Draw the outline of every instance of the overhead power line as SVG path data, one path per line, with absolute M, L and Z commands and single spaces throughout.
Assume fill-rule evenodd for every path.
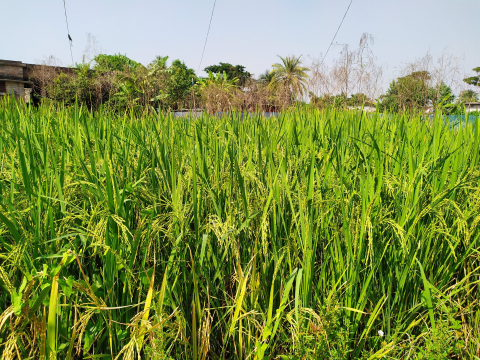
M 211 25 L 213 17 L 215 7 L 216 3 L 216 0 L 214 2 L 214 3 L 211 15 L 209 24 L 205 41 L 204 46 L 202 53 L 201 59 L 197 70 L 197 74 L 199 72 L 203 58 L 206 46 L 208 38 Z
M 321 65 L 322 65 L 331 47 L 332 46 L 339 31 L 348 12 L 353 1 L 354 0 L 351 0 L 347 9 L 343 17 L 331 42 L 324 57 L 323 58 Z
M 69 43 L 70 45 L 70 49 L 72 64 L 73 66 L 74 62 L 73 60 L 72 43 L 73 41 L 70 35 L 69 28 L 68 20 L 67 15 L 65 0 L 63 0 L 64 6 L 65 15 L 67 30 Z

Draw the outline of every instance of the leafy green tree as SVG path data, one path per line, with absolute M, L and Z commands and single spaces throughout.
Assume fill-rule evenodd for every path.
M 348 105 L 348 101 L 347 97 L 343 92 L 342 94 L 331 96 L 330 96 L 329 100 L 330 104 L 329 104 L 331 108 L 343 109 L 347 107 Z
M 245 70 L 245 66 L 239 65 L 234 66 L 228 63 L 224 63 L 220 62 L 219 65 L 212 65 L 205 68 L 204 71 L 208 73 L 211 72 L 214 74 L 219 74 L 222 76 L 225 72 L 230 80 L 236 78 L 238 79 L 237 86 L 244 86 L 247 80 L 253 75 Z
M 45 97 L 52 100 L 60 102 L 66 105 L 71 105 L 75 100 L 75 92 L 74 81 L 73 76 L 60 72 L 46 87 Z
M 432 100 L 432 103 L 436 108 L 441 110 L 445 114 L 452 114 L 457 112 L 458 108 L 458 103 L 454 102 L 455 96 L 452 90 L 449 86 L 442 82 L 436 89 L 432 89 L 434 96 Z
M 433 99 L 434 103 L 437 104 L 441 103 L 448 104 L 453 103 L 455 99 L 455 95 L 454 95 L 452 90 L 449 86 L 442 82 L 438 87 L 436 90 L 436 95 L 435 99 Z
M 200 94 L 208 113 L 212 113 L 222 111 L 228 111 L 236 107 L 236 100 L 235 96 L 238 91 L 238 78 L 229 79 L 228 75 L 225 71 L 223 74 L 217 74 L 215 75 L 210 71 L 208 78 L 203 78 L 199 80 L 199 90 Z
M 417 111 L 426 107 L 435 96 L 435 91 L 429 86 L 430 74 L 426 71 L 418 71 L 392 81 L 385 95 L 380 96 L 380 109 L 396 112 L 401 111 Z
M 170 76 L 167 85 L 166 92 L 172 106 L 177 108 L 182 105 L 187 96 L 191 93 L 192 86 L 192 82 L 195 83 L 197 82 L 197 78 L 193 69 L 187 67 L 184 62 L 175 59 L 169 68 Z
M 121 110 L 125 108 L 138 109 L 146 107 L 152 110 L 159 107 L 164 107 L 168 100 L 168 96 L 166 89 L 170 76 L 170 71 L 165 64 L 169 56 L 164 57 L 158 56 L 146 67 L 140 64 L 131 67 L 126 66 L 123 71 L 118 71 L 115 76 L 115 80 L 118 90 L 113 97 L 113 105 L 116 109 Z
M 160 74 L 170 73 L 169 72 L 167 65 L 168 56 L 163 57 L 161 56 L 157 56 L 149 65 L 148 67 L 150 71 L 149 72 L 149 76 L 157 76 Z
M 209 72 L 208 78 L 203 78 L 199 80 L 200 89 L 215 85 L 222 87 L 223 89 L 232 90 L 235 88 L 238 83 L 239 79 L 237 78 L 230 78 L 226 72 L 224 72 L 221 74 L 214 74 L 213 72 Z
M 128 69 L 133 69 L 137 68 L 140 64 L 135 61 L 130 59 L 125 55 L 118 54 L 112 55 L 100 54 L 94 58 L 95 64 L 94 69 L 101 72 L 114 71 L 124 71 Z
M 479 97 L 477 93 L 475 91 L 471 90 L 465 90 L 460 93 L 458 98 L 457 101 L 458 103 L 475 102 L 479 101 Z
M 363 106 L 371 106 L 375 105 L 367 96 L 366 94 L 360 93 L 355 93 L 357 94 L 352 94 L 351 97 L 346 100 L 347 105 L 356 107 Z
M 322 96 L 316 96 L 313 92 L 309 92 L 310 100 L 310 105 L 320 109 L 334 109 L 332 108 L 342 109 L 346 108 L 348 100 L 344 93 L 337 95 L 326 94 Z
M 71 105 L 77 101 L 82 104 L 91 109 L 100 105 L 104 99 L 108 97 L 107 89 L 101 86 L 101 77 L 97 72 L 92 70 L 90 66 L 90 62 L 86 62 L 84 57 L 82 63 L 77 63 L 70 73 L 61 72 L 52 79 L 51 83 L 47 85 L 46 92 L 46 96 L 50 99 L 63 103 L 66 105 Z
M 477 73 L 477 76 L 469 77 L 462 80 L 469 85 L 480 86 L 480 67 L 475 67 L 477 68 L 471 69 Z
M 310 94 L 310 104 L 321 109 L 330 108 L 344 109 L 348 107 L 375 106 L 375 105 L 366 95 L 362 93 L 352 94 L 350 98 L 349 98 L 343 93 L 337 95 L 333 95 L 327 94 L 320 97 L 315 96 L 311 91 Z
M 146 81 L 145 79 L 139 71 L 133 71 L 131 72 L 123 72 L 118 75 L 118 90 L 113 96 L 114 103 L 117 109 L 130 108 L 135 110 L 139 109 L 142 101 L 145 97 Z
M 91 71 L 90 64 L 83 61 L 81 64 L 77 63 L 74 72 L 76 76 L 74 79 L 74 85 L 73 83 L 76 99 L 91 108 L 95 105 L 96 101 L 95 93 L 94 89 L 98 75 L 95 71 Z

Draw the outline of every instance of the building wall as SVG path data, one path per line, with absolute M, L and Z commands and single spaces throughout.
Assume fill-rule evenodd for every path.
M 25 96 L 24 85 L 23 83 L 13 82 L 6 81 L 6 93 L 11 95 L 12 94 L 13 94 L 18 97 L 22 97 L 23 98 Z
M 8 78 L 12 79 L 16 79 L 23 80 L 23 67 L 21 66 L 14 66 L 0 63 L 0 79 L 8 79 Z
M 32 89 L 30 88 L 24 88 L 24 92 L 25 92 L 24 96 L 25 98 L 25 102 L 29 103 L 31 100 L 31 95 Z
M 473 105 L 467 105 L 466 108 L 466 112 L 480 111 L 480 104 L 477 104 Z
M 24 99 L 25 97 L 24 83 L 12 81 L 8 80 L 13 80 L 24 81 L 24 71 L 25 65 L 20 62 L 0 60 L 0 80 L 4 81 L 5 85 L 6 94 L 14 95 L 18 98 Z

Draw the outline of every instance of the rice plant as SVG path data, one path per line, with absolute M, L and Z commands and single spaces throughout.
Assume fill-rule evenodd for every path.
M 79 106 L 29 108 L 4 97 L 0 105 L 0 350 L 2 359 L 335 359 L 472 359 L 480 357 L 480 313 L 479 309 L 480 249 L 479 123 L 446 126 L 440 116 L 430 121 L 419 116 L 395 115 L 365 115 L 359 112 L 294 109 L 279 116 L 229 114 L 177 119 L 168 114 L 91 112 Z

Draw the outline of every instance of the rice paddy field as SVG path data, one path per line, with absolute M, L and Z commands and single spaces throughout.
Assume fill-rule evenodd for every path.
M 342 111 L 293 110 L 269 119 L 258 113 L 243 118 L 237 114 L 176 119 L 172 115 L 92 113 L 78 106 L 28 108 L 4 98 L 0 106 L 0 359 L 472 359 L 480 358 L 480 164 L 479 120 L 456 127 L 446 126 L 440 117 L 430 120 L 403 115 L 381 116 Z

